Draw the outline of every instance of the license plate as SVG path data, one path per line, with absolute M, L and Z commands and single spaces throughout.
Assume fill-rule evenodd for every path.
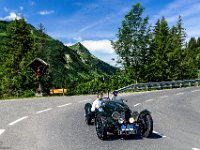
M 127 128 L 132 129 L 134 128 L 134 125 L 133 124 L 129 124 L 128 123 Z
M 134 129 L 134 125 L 133 124 L 123 125 L 125 124 L 121 125 L 121 130 L 124 131 L 133 131 Z
M 123 131 L 127 130 L 126 129 L 126 125 L 122 124 L 121 129 Z

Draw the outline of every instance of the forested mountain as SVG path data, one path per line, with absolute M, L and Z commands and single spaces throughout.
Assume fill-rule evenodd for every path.
M 34 74 L 27 65 L 36 57 L 38 57 L 50 64 L 42 80 L 43 86 L 44 91 L 47 92 L 51 88 L 68 88 L 72 87 L 79 82 L 88 81 L 95 77 L 99 77 L 105 75 L 110 75 L 114 73 L 117 69 L 102 61 L 90 54 L 90 53 L 80 42 L 70 47 L 65 46 L 64 44 L 56 40 L 49 36 L 45 32 L 45 28 L 40 24 L 39 28 L 37 29 L 31 25 L 26 23 L 24 19 L 21 19 L 10 22 L 0 21 L 0 81 L 0 95 L 12 96 L 21 95 L 30 95 L 34 93 L 37 86 L 37 82 Z
M 196 38 L 192 37 L 188 40 L 186 30 L 183 26 L 183 21 L 181 16 L 177 18 L 177 22 L 173 26 L 169 26 L 167 21 L 163 15 L 154 25 L 149 25 L 149 17 L 143 16 L 144 7 L 137 2 L 125 16 L 121 26 L 116 33 L 116 40 L 111 43 L 118 57 L 117 61 L 121 66 L 120 70 L 115 68 L 93 56 L 80 42 L 69 47 L 47 35 L 44 27 L 41 23 L 37 29 L 26 23 L 24 19 L 17 20 L 10 22 L 0 21 L 0 97 L 21 96 L 26 96 L 33 95 L 38 85 L 38 83 L 33 72 L 27 65 L 37 56 L 50 64 L 42 79 L 43 92 L 48 93 L 49 89 L 54 88 L 68 88 L 68 94 L 93 94 L 101 91 L 106 92 L 109 90 L 115 90 L 127 85 L 139 82 L 154 82 L 193 79 L 200 77 L 200 37 Z
M 112 66 L 109 65 L 96 57 L 89 52 L 87 48 L 83 46 L 80 42 L 79 42 L 74 45 L 70 46 L 70 48 L 74 50 L 79 56 L 84 64 L 88 66 L 87 68 L 89 68 L 91 70 L 96 70 L 94 71 L 101 74 L 103 71 L 105 74 L 109 74 L 110 75 L 114 73 L 112 72 L 116 72 L 116 68 Z

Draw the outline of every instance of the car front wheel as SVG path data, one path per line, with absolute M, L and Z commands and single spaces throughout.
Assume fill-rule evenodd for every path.
M 140 125 L 141 131 L 142 136 L 145 137 L 150 137 L 151 133 L 152 135 L 153 129 L 153 120 L 151 116 L 152 115 L 146 114 L 148 115 L 143 116 L 140 121 L 141 121 Z
M 96 121 L 96 130 L 98 138 L 102 140 L 106 140 L 107 138 L 107 122 L 105 117 L 101 116 L 97 116 Z

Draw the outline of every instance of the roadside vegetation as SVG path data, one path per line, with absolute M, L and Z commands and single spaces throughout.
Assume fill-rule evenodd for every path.
M 144 8 L 141 4 L 137 3 L 132 8 L 125 16 L 121 26 L 118 31 L 116 35 L 117 39 L 116 41 L 111 41 L 114 49 L 118 56 L 117 62 L 122 66 L 120 70 L 117 75 L 113 76 L 109 76 L 105 82 L 99 79 L 94 79 L 89 82 L 80 84 L 75 90 L 75 93 L 93 93 L 92 89 L 96 92 L 100 91 L 104 91 L 108 89 L 113 90 L 130 84 L 137 83 L 152 82 L 169 81 L 191 79 L 195 79 L 199 77 L 200 67 L 200 37 L 196 39 L 197 38 L 192 37 L 187 41 L 187 37 L 181 16 L 177 17 L 177 22 L 174 26 L 169 26 L 167 21 L 164 16 L 157 20 L 156 25 L 150 25 L 148 16 L 144 17 L 143 12 L 144 12 Z
M 23 19 L 8 22 L 0 21 L 0 98 L 17 97 L 24 97 L 33 96 L 38 86 L 38 82 L 35 75 L 28 65 L 35 57 L 39 57 L 48 63 L 49 67 L 42 78 L 43 92 L 47 96 L 49 93 L 50 89 L 59 88 L 68 89 L 68 94 L 72 95 L 83 94 L 94 94 L 101 91 L 104 92 L 115 90 L 133 83 L 148 82 L 171 81 L 175 80 L 194 79 L 200 77 L 200 38 L 193 38 L 188 39 L 186 33 L 181 16 L 177 17 L 177 23 L 170 27 L 167 21 L 163 15 L 153 26 L 149 22 L 149 16 L 143 16 L 144 8 L 141 4 L 137 3 L 132 8 L 125 16 L 119 29 L 116 33 L 117 40 L 111 43 L 118 57 L 117 63 L 122 67 L 119 68 L 113 67 L 95 57 L 80 43 L 68 47 L 59 41 L 55 40 L 47 35 L 45 28 L 41 23 L 37 29 L 30 25 Z

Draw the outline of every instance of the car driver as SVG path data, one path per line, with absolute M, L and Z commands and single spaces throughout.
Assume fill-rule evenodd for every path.
M 118 103 L 123 103 L 123 99 L 120 97 L 118 97 L 118 92 L 116 91 L 113 92 L 113 98 L 112 96 L 111 101 L 120 102 Z
M 101 106 L 103 101 L 103 93 L 99 93 L 96 100 L 93 102 L 91 110 L 93 112 Z

